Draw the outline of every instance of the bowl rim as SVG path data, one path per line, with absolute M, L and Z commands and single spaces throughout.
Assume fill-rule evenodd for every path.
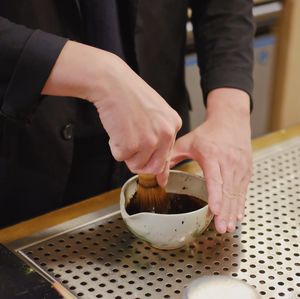
M 120 199 L 119 204 L 120 202 L 120 208 L 122 216 L 128 218 L 132 218 L 136 216 L 150 215 L 153 217 L 179 217 L 182 215 L 191 215 L 199 213 L 202 209 L 208 208 L 209 210 L 208 201 L 206 201 L 207 204 L 203 207 L 199 209 L 190 212 L 174 214 L 153 213 L 147 212 L 142 212 L 131 215 L 128 214 L 125 207 L 125 202 L 124 205 L 121 205 L 122 200 L 126 201 L 125 200 L 124 191 L 129 184 L 137 179 L 138 175 L 134 175 L 134 176 L 128 179 L 123 185 L 120 192 Z M 184 174 L 188 176 L 197 178 L 198 179 L 204 183 L 206 182 L 205 178 L 199 175 L 186 172 L 178 170 L 170 170 L 170 173 L 178 173 Z

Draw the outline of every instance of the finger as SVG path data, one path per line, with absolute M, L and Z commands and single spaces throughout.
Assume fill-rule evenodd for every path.
M 121 161 L 125 161 L 129 159 L 135 155 L 138 151 L 136 150 L 125 150 L 118 144 L 114 144 L 110 138 L 109 143 L 109 144 L 111 151 L 111 152 L 115 160 L 121 162 Z
M 245 175 L 241 182 L 241 189 L 240 193 L 241 193 L 238 204 L 238 208 L 237 217 L 240 222 L 242 220 L 244 216 L 245 206 L 246 196 L 248 188 L 249 183 L 251 178 L 251 175 L 247 174 L 248 175 Z
M 230 208 L 228 221 L 227 230 L 229 232 L 233 232 L 235 229 L 237 221 L 238 207 L 239 207 L 240 193 L 239 189 L 236 189 L 236 187 L 233 189 L 235 190 L 233 193 L 229 194 L 230 202 Z
M 220 166 L 221 174 L 223 182 L 222 189 L 222 199 L 220 213 L 215 218 L 215 223 L 217 230 L 221 233 L 225 233 L 228 225 L 231 208 L 232 201 L 233 199 L 231 195 L 231 191 L 233 188 L 233 172 L 231 168 L 225 164 L 220 163 Z
M 152 155 L 147 163 L 143 168 L 138 170 L 139 173 L 144 173 L 159 174 L 163 172 L 165 168 L 166 162 L 170 160 L 170 153 L 174 142 L 172 139 L 171 142 L 161 145 L 158 150 L 154 151 Z
M 236 205 L 231 210 L 231 216 L 230 218 L 234 223 L 229 224 L 230 228 L 228 230 L 233 231 L 237 221 L 242 219 L 243 217 L 245 201 L 245 195 L 250 178 L 250 173 L 252 172 L 248 169 L 252 166 L 248 164 L 252 163 L 247 159 L 246 160 L 245 156 L 241 150 L 239 153 L 239 160 L 236 167 L 234 181 L 234 192 L 236 199 L 235 201 Z
M 157 177 L 157 181 L 159 185 L 164 189 L 167 184 L 169 175 L 170 167 L 170 161 L 168 161 L 170 160 L 166 161 L 165 167 L 162 173 L 158 174 Z
M 201 166 L 203 170 L 205 179 L 206 181 L 206 185 L 208 193 L 208 204 L 210 209 L 214 215 L 218 215 L 220 212 L 221 205 L 222 201 L 222 183 L 223 185 L 219 164 L 217 160 L 206 160 L 204 161 L 203 161 Z
M 139 170 L 143 169 L 147 164 L 151 157 L 154 151 L 153 149 L 149 150 L 141 151 L 135 154 L 130 158 L 124 161 L 129 169 L 134 173 L 138 173 L 140 172 Z
M 241 195 L 241 182 L 244 176 L 245 172 L 246 165 L 243 161 L 242 153 L 238 150 L 235 155 L 235 161 L 232 166 L 233 172 L 234 170 L 233 177 L 233 186 L 231 191 L 228 191 L 232 194 L 230 194 L 231 198 L 231 205 L 229 219 L 227 230 L 232 233 L 235 229 L 237 221 L 239 205 L 239 203 Z

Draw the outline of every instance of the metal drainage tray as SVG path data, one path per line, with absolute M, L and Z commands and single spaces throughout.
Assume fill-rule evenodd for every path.
M 257 289 L 262 298 L 300 298 L 300 251 L 299 247 L 300 211 L 300 138 L 295 138 L 280 144 L 270 147 L 255 154 L 254 165 L 254 173 L 248 194 L 245 219 L 239 224 L 235 233 L 222 235 L 217 233 L 212 226 L 194 243 L 185 248 L 171 251 L 160 251 L 137 239 L 127 230 L 118 211 L 102 216 L 63 232 L 21 248 L 17 251 L 35 266 L 61 283 L 78 298 L 181 298 L 184 287 L 197 277 L 205 275 L 229 275 L 245 281 Z

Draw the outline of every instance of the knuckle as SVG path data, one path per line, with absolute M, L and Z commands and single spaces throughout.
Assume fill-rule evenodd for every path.
M 139 143 L 137 142 L 127 142 L 123 149 L 124 153 L 126 153 L 128 157 L 129 156 L 139 151 Z
M 133 172 L 138 172 L 138 170 L 142 168 L 143 165 L 141 165 L 140 161 L 125 161 L 128 168 Z
M 120 145 L 110 145 L 112 154 L 116 161 L 125 161 L 129 159 L 135 154 L 139 152 L 139 143 L 127 142 Z
M 218 145 L 216 145 L 212 143 L 207 143 L 204 148 L 203 153 L 206 157 L 210 158 L 217 157 L 219 154 L 219 150 L 217 146 Z
M 158 144 L 158 138 L 155 136 L 150 136 L 146 139 L 145 144 L 145 148 L 146 146 L 148 150 L 150 147 L 150 149 L 155 148 Z
M 157 175 L 163 172 L 164 168 L 164 163 L 163 163 L 160 161 L 155 161 L 145 166 L 144 170 L 148 173 L 154 174 Z
M 248 181 L 250 181 L 251 178 L 253 173 L 252 169 L 248 169 L 246 172 L 246 176 Z
M 252 176 L 253 172 L 253 168 L 251 163 L 250 165 L 246 160 L 243 164 L 244 175 L 247 180 L 250 180 Z
M 238 163 L 240 159 L 240 155 L 237 150 L 231 148 L 229 149 L 228 149 L 225 155 L 225 157 L 228 163 L 232 164 L 236 164 Z
M 176 112 L 176 122 L 175 120 L 176 132 L 177 132 L 181 129 L 182 125 L 182 120 L 178 114 Z
M 249 178 L 251 178 L 253 174 L 253 167 L 251 166 L 248 171 Z
M 121 153 L 117 153 L 113 151 L 112 150 L 112 154 L 115 160 L 119 162 L 121 162 L 125 160 L 122 154 Z
M 118 145 L 114 145 L 111 141 L 109 143 L 111 150 L 112 155 L 116 161 L 120 162 L 125 160 L 126 157 L 125 157 L 124 153 L 120 148 Z
M 162 130 L 161 132 L 162 136 L 164 139 L 165 140 L 169 141 L 170 140 L 173 138 L 174 138 L 175 134 L 175 131 L 169 126 L 165 126 Z

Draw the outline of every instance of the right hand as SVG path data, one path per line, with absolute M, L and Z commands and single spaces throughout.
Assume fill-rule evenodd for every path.
M 102 123 L 110 138 L 109 144 L 114 158 L 118 161 L 124 161 L 133 173 L 147 173 L 157 175 L 158 182 L 162 187 L 167 183 L 171 151 L 175 142 L 176 135 L 181 126 L 181 120 L 179 116 L 165 101 L 161 96 L 144 81 L 122 60 L 114 54 L 74 42 L 68 41 L 59 56 L 43 89 L 41 94 L 80 97 L 93 103 L 97 109 Z
M 159 185 L 165 185 L 168 177 L 169 169 L 170 154 L 175 141 L 176 135 L 181 126 L 181 120 L 179 116 L 154 89 L 153 89 L 125 64 L 122 60 L 115 56 L 112 57 L 111 69 L 106 78 L 105 90 L 100 97 L 97 93 L 93 93 L 90 99 L 97 108 L 101 121 L 110 138 L 109 144 L 114 158 L 118 161 L 125 161 L 129 169 L 134 173 L 147 173 L 159 175 L 158 178 Z

